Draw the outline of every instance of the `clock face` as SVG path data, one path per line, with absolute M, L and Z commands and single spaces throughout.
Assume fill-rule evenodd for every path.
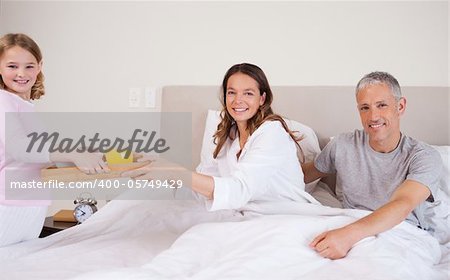
M 74 210 L 74 216 L 76 220 L 80 223 L 84 222 L 87 219 L 96 211 L 96 207 L 92 205 L 86 204 L 79 204 Z

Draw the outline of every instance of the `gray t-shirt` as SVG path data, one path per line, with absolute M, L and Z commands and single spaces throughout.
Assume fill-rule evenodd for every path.
M 430 188 L 431 194 L 427 201 L 433 202 L 433 197 L 437 190 L 439 178 L 442 171 L 442 160 L 438 152 L 430 146 L 424 143 L 403 135 L 397 148 L 391 152 L 387 153 L 376 152 L 370 147 L 368 135 L 362 130 L 355 130 L 354 132 L 341 134 L 333 139 L 318 156 L 314 162 L 315 166 L 320 172 L 332 174 L 336 172 L 336 193 L 344 208 L 371 210 L 376 210 L 388 202 L 395 189 L 407 179 L 416 181 Z M 407 217 L 407 221 L 428 230 L 426 222 L 422 222 L 424 215 L 423 205 L 420 205 Z

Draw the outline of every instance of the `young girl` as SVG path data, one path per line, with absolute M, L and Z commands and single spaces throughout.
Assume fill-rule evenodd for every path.
M 250 201 L 268 201 L 285 200 L 318 203 L 314 198 L 304 191 L 303 175 L 297 156 L 296 138 L 279 115 L 274 114 L 271 108 L 273 97 L 268 81 L 263 71 L 256 65 L 244 63 L 232 66 L 225 75 L 222 85 L 223 99 L 222 119 L 214 136 L 217 145 L 213 155 L 215 162 L 200 164 L 196 172 L 192 172 L 192 190 L 206 198 L 207 207 L 211 210 L 228 209 L 236 209 L 240 208 Z M 121 174 L 139 179 L 156 179 L 157 173 L 151 167 L 158 164 L 157 160 L 148 166 Z
M 21 113 L 26 112 L 34 112 L 34 105 L 29 101 L 38 99 L 45 93 L 43 82 L 44 78 L 42 72 L 42 56 L 38 45 L 30 38 L 23 34 L 7 34 L 0 38 L 0 247 L 14 243 L 38 237 L 42 227 L 50 201 L 34 200 L 8 200 L 5 196 L 6 182 L 5 182 L 7 171 L 19 168 L 27 179 L 34 179 L 39 180 L 40 169 L 48 163 L 58 161 L 75 163 L 83 171 L 87 173 L 103 172 L 108 171 L 106 164 L 102 161 L 102 154 L 85 154 L 73 153 L 69 154 L 55 153 L 49 154 L 47 150 L 40 153 L 27 154 L 23 151 L 19 153 L 5 148 L 6 134 L 6 113 L 11 112 Z M 14 129 L 19 131 L 22 129 L 14 127 Z

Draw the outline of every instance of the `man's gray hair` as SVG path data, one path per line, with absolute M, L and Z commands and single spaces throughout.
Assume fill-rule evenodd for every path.
M 399 83 L 398 82 L 392 75 L 386 72 L 381 72 L 377 71 L 368 74 L 363 77 L 358 83 L 356 87 L 356 94 L 357 96 L 358 92 L 362 90 L 371 85 L 378 84 L 384 84 L 388 86 L 390 88 L 391 92 L 396 100 L 397 101 L 401 100 L 402 95 Z

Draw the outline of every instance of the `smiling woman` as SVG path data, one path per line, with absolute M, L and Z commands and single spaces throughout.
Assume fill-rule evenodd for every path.
M 303 174 L 298 170 L 299 164 L 297 157 L 297 142 L 300 138 L 290 131 L 282 117 L 274 113 L 271 107 L 273 99 L 273 94 L 268 81 L 262 69 L 255 65 L 247 63 L 233 65 L 226 73 L 222 83 L 223 100 L 221 116 L 221 120 L 214 135 L 214 141 L 217 145 L 214 151 L 213 156 L 216 161 L 210 166 L 205 163 L 201 163 L 193 177 L 193 189 L 207 197 L 211 201 L 210 209 L 214 210 L 218 209 L 237 208 L 244 206 L 247 202 L 257 200 L 265 201 L 278 200 L 286 200 L 316 202 L 313 198 L 304 191 Z M 282 189 L 277 187 L 276 179 L 285 182 Z

